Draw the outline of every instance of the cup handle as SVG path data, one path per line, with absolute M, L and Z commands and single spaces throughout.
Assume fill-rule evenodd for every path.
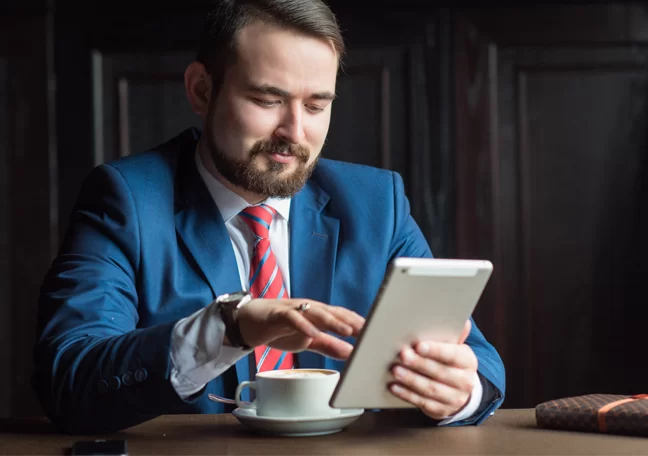
M 235 397 L 236 405 L 240 408 L 252 409 L 256 409 L 256 399 L 251 402 L 242 401 L 240 397 L 242 392 L 245 387 L 249 387 L 252 389 L 256 390 L 256 381 L 243 381 L 238 385 L 235 393 Z

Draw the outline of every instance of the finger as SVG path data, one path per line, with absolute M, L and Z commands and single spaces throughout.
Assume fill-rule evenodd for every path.
M 421 356 L 414 352 L 411 348 L 408 347 L 401 351 L 400 358 L 403 364 L 406 368 L 419 374 L 426 378 L 428 378 L 462 391 L 470 393 L 473 388 L 474 374 L 476 367 L 472 367 L 460 368 L 448 365 L 431 358 Z
M 287 322 L 291 324 L 296 330 L 300 332 L 306 336 L 311 338 L 318 337 L 321 333 L 317 327 L 310 321 L 304 317 L 302 313 L 296 310 L 289 310 L 283 313 Z
M 353 336 L 357 336 L 362 330 L 365 324 L 365 318 L 364 318 L 355 312 L 345 308 L 337 306 L 330 306 L 330 305 L 326 308 L 332 313 L 340 320 L 347 324 L 353 328 Z
M 362 329 L 365 323 L 365 319 L 355 312 L 340 306 L 335 306 L 311 299 L 291 299 L 289 300 L 291 307 L 298 308 L 300 304 L 307 302 L 312 306 L 308 311 L 309 312 L 313 309 L 317 308 L 322 309 L 333 314 L 337 319 L 353 328 L 353 335 L 357 335 Z
M 438 402 L 431 399 L 427 399 L 419 395 L 402 385 L 397 383 L 393 383 L 389 387 L 390 392 L 401 399 L 417 407 L 424 413 L 430 417 L 437 420 L 441 420 L 455 413 L 450 406 Z
M 457 343 L 459 344 L 463 344 L 469 335 L 471 330 L 471 323 L 468 319 L 465 323 L 464 328 L 461 334 Z
M 313 338 L 307 349 L 335 359 L 344 360 L 349 358 L 353 349 L 353 346 L 347 342 L 338 338 L 325 333 L 320 333 L 319 337 Z
M 477 360 L 472 350 L 469 346 L 464 344 L 460 345 L 456 344 L 432 341 L 425 341 L 416 343 L 414 347 L 417 354 L 426 358 L 432 359 L 446 365 L 464 369 L 465 368 L 476 368 Z
M 301 352 L 307 349 L 313 339 L 309 337 L 305 337 L 301 332 L 295 332 L 294 329 L 292 334 L 288 336 L 279 338 L 272 341 L 268 345 L 272 347 L 283 351 L 296 353 Z
M 331 313 L 327 307 L 319 306 L 313 306 L 307 310 L 299 313 L 302 315 L 320 330 L 332 332 L 342 336 L 348 336 L 352 334 L 353 330 L 351 326 L 340 320 L 332 313 Z
M 313 309 L 321 309 L 332 314 L 343 323 L 349 325 L 353 330 L 350 335 L 357 336 L 363 328 L 365 323 L 365 318 L 353 311 L 340 306 L 335 306 L 309 299 L 291 299 L 290 301 L 292 306 L 296 308 L 301 304 L 305 302 L 311 304 L 311 308 L 306 312 L 309 312 Z
M 392 372 L 397 382 L 418 395 L 424 398 L 433 400 L 446 405 L 454 409 L 460 408 L 466 401 L 472 391 L 472 387 L 462 390 L 456 388 L 426 377 L 403 366 L 396 365 L 392 368 Z

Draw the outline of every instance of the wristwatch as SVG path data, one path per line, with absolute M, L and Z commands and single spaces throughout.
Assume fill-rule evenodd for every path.
M 244 349 L 251 349 L 244 341 L 240 331 L 237 315 L 239 308 L 252 300 L 252 295 L 244 291 L 240 291 L 234 293 L 224 294 L 217 297 L 216 301 L 220 314 L 225 326 L 225 335 L 232 346 Z

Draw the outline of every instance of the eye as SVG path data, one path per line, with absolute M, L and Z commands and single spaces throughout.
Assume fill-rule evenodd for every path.
M 271 101 L 260 99 L 254 99 L 254 102 L 263 107 L 272 107 L 281 103 L 280 102 L 275 100 Z
M 312 113 L 317 113 L 322 112 L 325 108 L 319 106 L 313 105 L 306 105 L 307 109 Z

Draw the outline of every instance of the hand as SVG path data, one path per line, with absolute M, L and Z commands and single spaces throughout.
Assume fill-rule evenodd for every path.
M 434 419 L 440 420 L 459 412 L 469 401 L 478 364 L 478 360 L 470 347 L 464 343 L 470 332 L 471 326 L 468 320 L 457 344 L 428 341 L 417 342 L 413 347 L 405 347 L 400 353 L 401 364 L 396 365 L 391 369 L 396 381 L 390 385 L 390 391 L 396 396 L 420 408 L 422 412 Z
M 265 345 L 285 351 L 296 352 L 306 350 L 314 351 L 336 359 L 348 359 L 353 348 L 351 344 L 325 332 L 330 332 L 344 337 L 349 336 L 357 337 L 364 325 L 365 319 L 356 313 L 342 307 L 329 305 L 316 301 L 305 299 L 285 299 L 281 300 L 263 299 L 254 299 L 239 309 L 238 314 L 239 327 L 244 341 L 250 346 Z M 302 303 L 310 303 L 310 308 L 304 312 L 297 310 Z

